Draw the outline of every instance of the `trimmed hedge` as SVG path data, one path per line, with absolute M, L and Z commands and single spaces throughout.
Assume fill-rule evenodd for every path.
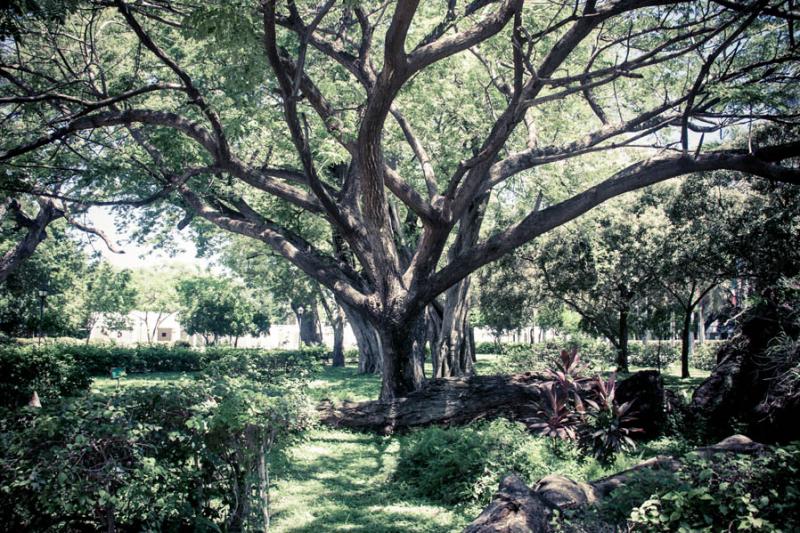
M 44 404 L 54 401 L 60 397 L 76 395 L 88 389 L 91 384 L 91 379 L 85 367 L 71 354 L 49 347 L 2 345 L 0 349 L 0 407 L 15 408 L 27 403 L 35 390 Z
M 206 370 L 210 374 L 220 376 L 242 376 L 259 382 L 273 382 L 277 376 L 305 377 L 317 369 L 327 354 L 325 346 L 305 347 L 300 350 L 270 350 L 223 348 L 212 348 L 202 351 L 179 347 L 145 346 L 127 348 L 114 346 L 45 344 L 41 346 L 31 345 L 0 345 L 0 407 L 13 408 L 26 404 L 35 390 L 44 404 L 61 397 L 77 395 L 91 386 L 92 376 L 108 376 L 112 367 L 120 367 L 129 372 L 190 372 Z
M 629 352 L 629 363 L 633 366 L 664 369 L 679 360 L 681 347 L 679 342 L 663 341 L 653 340 L 646 343 L 639 341 L 631 341 L 628 346 Z

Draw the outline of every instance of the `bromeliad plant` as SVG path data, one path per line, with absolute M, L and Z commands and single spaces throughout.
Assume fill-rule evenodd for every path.
M 616 399 L 617 384 L 615 373 L 607 380 L 597 377 L 591 379 L 582 375 L 584 367 L 576 350 L 562 350 L 548 374 L 552 379 L 543 385 L 543 399 L 540 403 L 536 419 L 529 421 L 529 427 L 544 436 L 566 440 L 577 440 L 599 460 L 610 460 L 616 452 L 633 449 L 636 445 L 630 436 L 642 430 L 632 425 L 635 420 L 632 410 L 632 402 L 618 403 Z

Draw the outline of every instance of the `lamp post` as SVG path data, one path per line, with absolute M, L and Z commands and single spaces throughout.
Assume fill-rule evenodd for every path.
M 302 349 L 302 324 L 304 309 L 302 305 L 297 308 L 298 322 L 298 349 Z

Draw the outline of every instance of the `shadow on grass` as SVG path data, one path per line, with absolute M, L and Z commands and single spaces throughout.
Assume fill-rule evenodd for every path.
M 398 437 L 382 437 L 337 430 L 320 430 L 310 431 L 306 439 L 292 448 L 285 462 L 275 465 L 278 480 L 273 500 L 274 531 L 290 532 L 352 531 L 365 533 L 410 532 L 441 532 L 461 530 L 471 517 L 457 511 L 416 498 L 407 490 L 390 479 L 395 467 L 400 444 Z

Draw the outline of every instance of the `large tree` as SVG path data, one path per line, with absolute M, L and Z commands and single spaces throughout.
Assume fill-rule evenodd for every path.
M 97 201 L 142 201 L 155 197 L 166 198 L 192 216 L 262 242 L 333 292 L 342 304 L 376 328 L 383 352 L 381 398 L 388 401 L 418 388 L 423 382 L 421 351 L 427 333 L 423 319 L 427 306 L 444 292 L 465 293 L 468 276 L 477 269 L 617 195 L 683 174 L 719 169 L 737 170 L 763 177 L 797 182 L 800 172 L 787 160 L 800 154 L 799 143 L 752 144 L 746 149 L 707 148 L 697 133 L 720 132 L 756 120 L 792 121 L 797 112 L 797 14 L 790 0 L 725 1 L 633 0 L 530 2 L 516 0 L 357 2 L 155 2 L 81 1 L 63 21 L 30 21 L 0 48 L 0 104 L 3 110 L 4 187 L 35 193 L 47 176 L 63 182 L 59 193 Z M 602 160 L 586 167 L 591 183 L 532 204 L 518 219 L 486 236 L 480 230 L 486 202 L 492 192 L 515 180 L 534 180 L 540 168 Z M 332 246 L 319 245 L 272 216 L 274 200 L 322 220 L 330 229 Z

